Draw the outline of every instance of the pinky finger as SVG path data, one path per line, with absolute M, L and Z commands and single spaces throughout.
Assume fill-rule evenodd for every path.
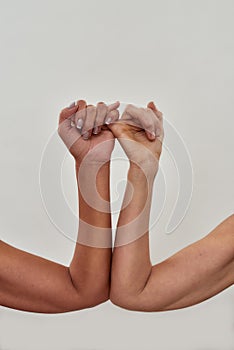
M 120 104 L 120 103 L 121 102 L 117 101 L 112 104 L 108 106 L 107 107 L 107 111 L 108 113 L 118 108 L 119 108 Z
M 118 120 L 119 118 L 119 112 L 116 108 L 115 110 L 113 110 L 108 113 L 107 114 L 105 121 L 105 125 L 106 123 L 107 125 L 112 123 Z

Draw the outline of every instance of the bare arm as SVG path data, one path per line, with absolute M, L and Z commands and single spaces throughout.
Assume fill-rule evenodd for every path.
M 104 131 L 95 137 L 95 144 L 91 145 L 95 149 L 96 144 L 100 146 L 95 157 L 96 161 L 100 155 L 100 163 L 94 163 L 88 156 L 86 166 L 87 176 L 80 176 L 78 181 L 79 209 L 80 222 L 78 236 L 73 258 L 70 267 L 64 266 L 20 250 L 0 241 L 0 301 L 1 305 L 22 310 L 45 313 L 54 313 L 71 311 L 91 307 L 105 301 L 109 298 L 109 286 L 111 255 L 111 219 L 109 211 L 109 163 L 108 158 L 111 153 L 114 141 L 110 131 Z M 69 119 L 77 110 L 77 105 L 62 111 L 60 118 L 64 122 L 60 131 L 67 142 L 72 138 L 72 151 L 76 161 L 77 180 L 80 169 L 81 161 L 79 157 L 81 150 L 85 156 L 89 150 L 92 141 L 79 138 L 75 144 L 77 130 L 71 128 L 71 123 Z M 82 191 L 90 187 L 92 181 L 95 181 L 97 192 L 93 196 L 93 206 L 88 205 L 87 198 L 83 198 Z M 112 142 L 107 154 L 107 147 L 105 142 L 105 159 L 102 159 L 102 143 L 108 138 Z M 85 109 L 86 105 L 85 101 L 80 101 L 78 105 Z M 87 112 L 85 122 L 89 121 Z
M 160 311 L 183 308 L 198 303 L 215 295 L 234 283 L 234 214 L 223 222 L 205 237 L 183 249 L 159 264 L 152 266 L 150 261 L 149 248 L 149 238 L 148 231 L 131 243 L 126 242 L 126 244 L 122 241 L 122 246 L 115 247 L 113 256 L 112 273 L 111 300 L 116 304 L 128 309 L 143 311 Z M 143 204 L 150 200 L 150 196 L 146 195 L 147 182 L 141 170 L 134 166 L 129 169 L 129 179 L 134 187 L 134 195 L 132 205 L 131 203 L 121 212 L 119 220 L 119 229 L 121 233 L 121 226 L 132 218 L 139 215 L 137 208 L 142 208 Z M 149 220 L 149 208 L 146 214 Z M 131 231 L 131 222 L 127 227 Z
M 118 139 L 130 160 L 130 166 L 128 174 L 128 182 L 119 218 L 115 246 L 112 260 L 111 287 L 110 298 L 113 303 L 127 309 L 142 311 L 158 311 L 182 308 L 198 303 L 220 292 L 234 283 L 234 214 L 228 218 L 204 238 L 183 249 L 161 263 L 152 266 L 149 251 L 149 222 L 151 201 L 154 179 L 157 173 L 159 159 L 161 152 L 161 142 L 163 138 L 162 115 L 157 109 L 154 104 L 150 103 L 145 111 L 129 105 L 123 115 L 122 121 L 111 126 L 112 131 Z M 149 109 L 150 108 L 154 111 L 156 120 L 156 134 L 158 130 L 159 138 L 149 138 L 148 134 L 154 130 L 155 122 Z M 133 121 L 138 121 L 141 127 L 130 125 Z
M 71 267 L 67 267 L 28 253 L 13 247 L 1 241 L 0 244 L 0 297 L 1 305 L 22 310 L 37 312 L 50 313 L 64 312 L 94 306 L 108 299 L 109 291 L 109 279 L 111 255 L 111 247 L 93 247 L 86 244 L 76 243 L 74 256 L 70 266 Z M 79 209 L 81 218 L 85 217 L 90 225 L 96 226 L 97 222 L 101 222 L 103 227 L 110 228 L 110 213 L 103 214 L 89 207 L 80 196 Z M 109 166 L 105 165 L 99 172 L 97 179 L 97 186 L 102 196 L 108 200 L 109 196 Z M 89 178 L 86 178 L 86 183 L 82 185 L 88 185 Z M 80 230 L 78 237 L 84 233 Z

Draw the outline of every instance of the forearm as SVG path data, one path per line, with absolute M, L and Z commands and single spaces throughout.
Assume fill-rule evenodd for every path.
M 82 170 L 79 165 L 76 165 L 77 178 L 79 198 L 79 228 L 78 237 L 73 258 L 70 267 L 70 271 L 72 278 L 74 284 L 81 294 L 91 299 L 103 301 L 109 298 L 110 269 L 112 250 L 111 220 L 110 209 L 109 176 L 109 162 L 99 167 L 99 164 L 86 164 Z M 92 188 L 92 184 L 96 184 L 95 188 Z
M 130 164 L 128 175 L 128 182 L 126 189 L 121 212 L 119 217 L 114 252 L 113 251 L 112 273 L 111 294 L 116 303 L 119 296 L 126 294 L 130 297 L 140 293 L 144 287 L 151 272 L 151 266 L 149 250 L 149 221 L 153 183 L 155 175 L 148 172 L 144 173 L 144 171 L 134 164 Z
M 70 267 L 64 266 L 15 248 L 3 242 L 0 242 L 0 304 L 5 306 L 22 310 L 45 313 L 56 313 L 82 309 L 96 305 L 108 299 L 109 291 L 109 283 L 111 252 L 111 245 L 110 212 L 103 213 L 93 208 L 89 208 L 80 195 L 79 210 L 81 219 L 89 224 L 88 227 L 80 224 L 79 233 L 82 237 L 82 243 L 77 242 L 73 259 Z M 97 178 L 97 188 L 100 194 L 107 200 L 103 206 L 109 207 L 109 166 L 105 166 L 99 172 Z M 100 198 L 97 197 L 96 202 L 97 207 L 99 206 Z M 95 236 L 95 226 L 98 231 L 98 224 L 100 230 Z M 86 177 L 87 181 L 84 185 L 88 185 L 90 178 Z M 91 235 L 90 234 L 90 227 L 93 227 Z M 92 246 L 93 241 L 97 246 Z M 89 237 L 86 239 L 86 232 Z
M 148 276 L 145 280 L 144 286 L 141 290 L 119 291 L 116 287 L 112 301 L 124 308 L 141 311 L 163 311 L 177 309 L 187 307 L 201 302 L 219 293 L 234 284 L 234 214 L 219 225 L 206 236 L 200 240 L 186 247 L 162 262 L 152 267 Z M 138 250 L 138 255 L 140 258 L 140 253 L 145 254 L 143 249 L 145 242 L 141 245 L 134 245 Z M 135 278 L 140 280 L 142 285 L 141 277 L 136 274 Z M 129 283 L 132 283 L 130 276 L 127 276 Z M 142 243 L 139 239 L 138 243 Z
M 134 188 L 134 194 L 131 202 L 120 214 L 116 241 L 124 245 L 115 247 L 113 258 L 112 273 L 111 298 L 112 302 L 124 308 L 141 311 L 161 311 L 182 308 L 198 303 L 215 295 L 234 283 L 234 215 L 228 218 L 204 238 L 183 249 L 164 261 L 152 267 L 150 262 L 148 232 L 140 237 L 139 228 L 143 222 L 144 232 L 149 219 L 149 210 L 151 202 L 152 185 L 148 187 L 149 191 L 146 195 L 146 180 L 135 168 L 133 173 L 130 166 L 129 177 Z M 133 229 L 138 232 L 133 241 L 134 234 L 129 241 L 128 231 Z M 130 221 L 138 216 L 137 226 Z M 121 233 L 122 225 L 131 222 Z M 131 189 L 127 185 L 125 200 L 128 196 L 127 192 Z M 143 211 L 143 203 L 148 210 Z M 141 221 L 139 213 L 143 213 Z M 149 184 L 151 178 L 149 175 Z

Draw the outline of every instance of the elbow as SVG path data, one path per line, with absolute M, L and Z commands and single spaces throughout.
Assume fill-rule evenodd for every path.
M 118 307 L 129 310 L 130 308 L 130 304 L 133 298 L 131 297 L 129 289 L 125 286 L 127 286 L 127 283 L 125 283 L 119 279 L 117 280 L 112 276 L 110 287 L 109 298 L 112 304 Z
M 82 302 L 82 307 L 79 306 L 79 302 L 78 304 L 78 308 L 77 306 L 76 310 L 87 308 L 91 308 L 99 305 L 109 300 L 110 293 L 110 289 L 108 284 L 107 286 L 104 286 L 96 288 L 90 288 L 83 291 L 77 291 L 79 298 Z
M 119 307 L 130 311 L 145 312 L 158 312 L 169 311 L 170 309 L 167 304 L 163 301 L 163 299 L 156 296 L 153 302 L 149 300 L 147 294 L 143 291 L 139 293 L 129 293 L 127 290 L 117 291 L 111 288 L 110 293 L 110 301 L 115 305 Z
M 143 298 L 144 300 L 144 295 L 143 290 L 138 290 L 132 287 L 128 282 L 128 280 L 119 278 L 115 278 L 115 276 L 112 276 L 112 278 L 110 288 L 109 298 L 112 304 L 123 309 L 129 310 L 132 311 L 144 311 L 141 309 Z
M 76 290 L 67 298 L 62 299 L 60 303 L 58 305 L 54 305 L 53 309 L 48 312 L 53 313 L 63 313 L 79 311 L 85 309 L 92 308 L 101 304 L 109 300 L 109 288 L 104 288 L 96 290 L 89 291 L 91 290 Z
M 130 310 L 130 303 L 128 302 L 128 298 L 126 298 L 122 296 L 117 293 L 112 293 L 111 291 L 110 296 L 110 300 L 112 304 L 118 307 L 128 310 Z
M 97 292 L 93 293 L 87 297 L 87 304 L 86 308 L 91 308 L 99 305 L 109 300 L 110 293 L 109 288 L 104 288 L 104 289 L 96 291 Z
M 135 311 L 143 311 L 141 310 L 140 309 L 140 303 L 137 302 L 138 296 L 138 295 L 131 294 L 125 290 L 116 290 L 112 288 L 110 290 L 110 294 L 109 298 L 112 303 L 113 304 L 118 307 L 128 310 Z
M 109 279 L 100 282 L 94 283 L 96 282 L 92 280 L 84 281 L 75 284 L 71 277 L 72 282 L 71 287 L 72 285 L 72 290 L 70 294 L 70 310 L 67 311 L 78 311 L 83 309 L 90 308 L 97 306 L 109 300 L 110 290 L 110 286 Z

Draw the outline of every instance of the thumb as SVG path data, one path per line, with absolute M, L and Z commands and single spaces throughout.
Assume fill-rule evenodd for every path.
M 122 124 L 119 123 L 121 122 L 114 122 L 116 123 L 107 124 L 108 129 L 112 132 L 113 135 L 117 138 L 121 137 L 123 135 L 123 131 Z

